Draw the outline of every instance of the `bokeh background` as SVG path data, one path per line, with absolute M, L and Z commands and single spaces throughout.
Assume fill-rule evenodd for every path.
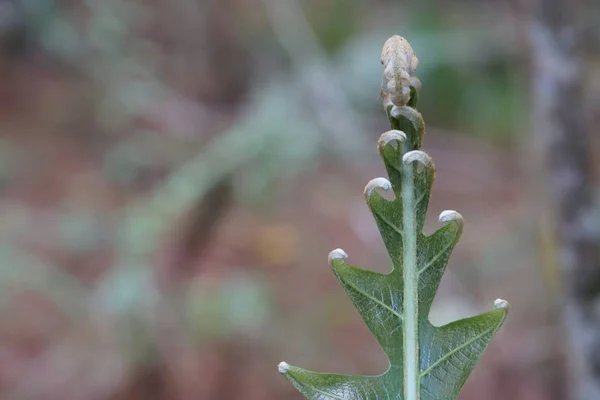
M 380 53 L 384 40 L 396 33 L 408 38 L 420 60 L 418 74 L 423 84 L 419 107 L 428 126 L 424 146 L 438 167 L 426 231 L 435 229 L 439 212 L 454 208 L 466 216 L 465 230 L 444 278 L 430 319 L 439 324 L 488 310 L 498 296 L 511 302 L 511 315 L 465 386 L 460 399 L 539 400 L 568 398 L 565 336 L 562 321 L 563 276 L 556 254 L 556 218 L 541 186 L 548 178 L 539 141 L 533 138 L 535 96 L 530 23 L 535 13 L 528 1 L 211 0 L 0 0 L 0 398 L 15 400 L 302 399 L 276 371 L 281 360 L 313 370 L 365 374 L 380 374 L 388 363 L 327 265 L 327 253 L 338 246 L 346 249 L 353 264 L 384 272 L 390 264 L 361 192 L 367 181 L 385 173 L 376 151 L 376 140 L 388 127 L 379 96 L 381 78 Z M 600 60 L 597 49 L 599 6 L 581 1 L 573 3 L 583 21 L 584 111 L 591 124 L 600 121 Z M 597 140 L 587 147 L 596 152 Z

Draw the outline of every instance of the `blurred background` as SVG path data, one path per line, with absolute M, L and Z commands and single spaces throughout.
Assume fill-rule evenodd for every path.
M 546 162 L 557 151 L 553 136 L 535 127 L 548 121 L 543 107 L 552 107 L 556 91 L 544 89 L 542 68 L 560 71 L 561 59 L 577 61 L 574 85 L 584 89 L 561 110 L 571 110 L 588 122 L 570 133 L 581 145 L 570 159 L 585 160 L 574 173 L 585 195 L 583 201 L 593 212 L 598 141 L 584 135 L 600 118 L 599 6 L 591 1 L 569 2 L 579 29 L 558 32 L 563 43 L 577 43 L 577 59 L 538 38 L 536 25 L 553 33 L 552 19 L 539 10 L 560 11 L 568 1 L 541 1 L 541 9 L 526 0 L 503 1 L 265 0 L 0 0 L 0 398 L 13 400 L 162 399 L 249 400 L 302 398 L 276 371 L 280 361 L 323 372 L 379 374 L 387 367 L 386 359 L 327 265 L 327 253 L 338 246 L 347 250 L 352 264 L 384 272 L 390 265 L 361 191 L 370 178 L 386 174 L 375 149 L 377 139 L 388 127 L 379 96 L 381 46 L 391 34 L 407 37 L 421 62 L 417 73 L 423 84 L 419 107 L 428 126 L 423 148 L 435 159 L 437 173 L 426 232 L 434 231 L 440 211 L 454 208 L 466 216 L 465 230 L 444 278 L 430 319 L 439 324 L 488 310 L 499 296 L 511 302 L 511 315 L 465 386 L 460 399 L 535 400 L 576 398 L 569 395 L 568 339 L 563 322 L 563 305 L 569 301 L 569 271 L 561 268 L 560 197 L 570 186 L 552 191 L 554 169 Z

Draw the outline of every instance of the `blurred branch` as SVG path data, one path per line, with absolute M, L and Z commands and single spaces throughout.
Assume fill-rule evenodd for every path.
M 169 177 L 165 183 L 153 191 L 149 198 L 141 204 L 133 204 L 127 211 L 121 230 L 121 254 L 129 254 L 146 256 L 156 248 L 157 241 L 166 223 L 171 222 L 182 212 L 187 211 L 194 201 L 204 196 L 223 177 L 230 174 L 257 155 L 263 147 L 275 142 L 278 132 L 267 129 L 261 130 L 252 128 L 257 124 L 264 124 L 260 119 L 266 115 L 256 115 L 257 121 L 238 124 L 230 131 L 219 136 L 212 141 L 203 152 L 190 160 L 178 171 Z
M 344 89 L 338 81 L 340 74 L 327 60 L 327 56 L 320 47 L 317 37 L 311 29 L 302 9 L 296 0 L 284 2 L 277 0 L 261 0 L 276 37 L 287 52 L 293 65 L 295 71 L 306 85 L 311 104 L 320 125 L 330 137 L 328 141 L 329 146 L 337 151 L 356 153 L 356 149 L 369 147 L 365 133 L 369 131 L 364 122 L 353 111 Z

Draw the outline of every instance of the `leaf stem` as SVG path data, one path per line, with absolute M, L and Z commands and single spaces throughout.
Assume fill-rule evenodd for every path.
M 403 263 L 404 298 L 404 327 L 403 342 L 405 355 L 404 360 L 404 400 L 420 400 L 419 377 L 419 354 L 418 331 L 418 282 L 417 259 L 417 244 L 416 213 L 414 201 L 414 182 L 413 178 L 414 168 L 412 163 L 402 165 L 402 191 L 404 240 Z

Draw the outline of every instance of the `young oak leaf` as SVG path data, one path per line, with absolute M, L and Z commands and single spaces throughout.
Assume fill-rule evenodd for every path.
M 419 88 L 413 83 L 409 83 L 412 98 L 392 103 L 384 94 L 384 103 L 392 129 L 381 136 L 378 144 L 389 178 L 375 178 L 365 186 L 365 196 L 392 262 L 393 270 L 384 274 L 357 268 L 345 262 L 346 254 L 341 248 L 331 252 L 328 258 L 334 273 L 388 358 L 390 367 L 383 374 L 375 376 L 347 375 L 317 373 L 291 366 L 284 362 L 279 365 L 280 372 L 308 399 L 378 400 L 383 399 L 410 400 L 452 400 L 456 398 L 476 363 L 508 314 L 508 303 L 500 299 L 496 300 L 494 310 L 477 316 L 456 321 L 440 327 L 433 326 L 428 319 L 430 309 L 450 255 L 462 232 L 464 218 L 455 211 L 443 211 L 439 219 L 444 226 L 428 237 L 422 232 L 435 173 L 434 163 L 427 154 L 419 150 L 424 132 L 424 124 L 421 115 L 416 109 L 416 94 Z M 406 40 L 394 36 L 386 42 L 382 59 L 384 66 L 384 83 L 387 92 L 394 93 L 389 77 L 406 77 L 397 81 L 404 85 L 410 82 L 418 82 L 413 72 L 418 62 Z M 393 190 L 396 200 L 390 201 L 379 194 L 377 190 Z M 385 57 L 395 62 L 391 67 L 384 62 Z M 405 87 L 395 91 L 402 94 L 408 93 Z M 392 68 L 409 68 L 405 71 L 396 71 Z

